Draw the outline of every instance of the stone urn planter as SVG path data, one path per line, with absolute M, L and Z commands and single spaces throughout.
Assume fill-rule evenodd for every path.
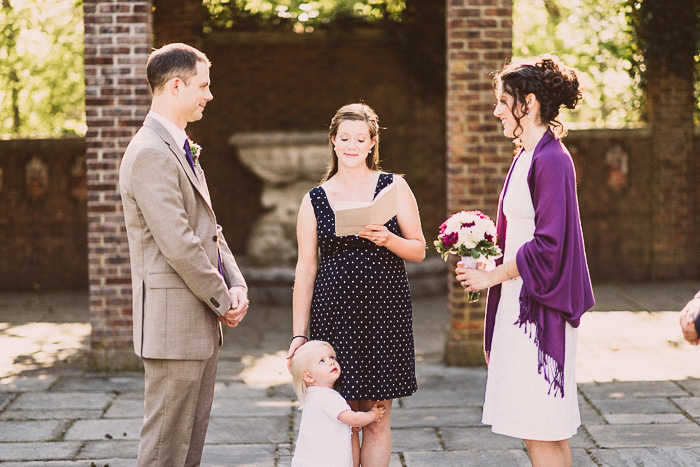
M 299 207 L 304 194 L 319 183 L 328 166 L 330 151 L 326 132 L 253 132 L 233 134 L 229 140 L 229 144 L 236 147 L 241 162 L 262 179 L 264 184 L 261 199 L 264 211 L 255 223 L 247 243 L 247 255 L 257 266 L 293 266 L 297 256 L 296 233 L 296 221 Z

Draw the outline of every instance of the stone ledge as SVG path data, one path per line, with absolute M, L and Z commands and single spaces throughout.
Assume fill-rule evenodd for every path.
M 143 371 L 143 363 L 141 358 L 135 354 L 133 348 L 131 347 L 125 349 L 91 349 L 88 354 L 88 366 L 91 371 L 112 372 L 139 371 Z
M 328 136 L 327 132 L 321 131 L 311 132 L 287 132 L 281 131 L 279 132 L 245 132 L 233 134 L 228 141 L 230 145 L 238 147 L 248 147 L 271 146 L 284 145 L 282 146 L 311 144 L 314 145 L 323 145 L 328 144 Z

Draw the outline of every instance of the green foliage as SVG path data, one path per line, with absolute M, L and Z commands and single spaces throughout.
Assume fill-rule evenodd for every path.
M 85 134 L 84 95 L 82 0 L 53 0 L 49 3 L 30 0 L 3 0 L 0 9 L 0 108 L 0 136 L 29 137 L 69 134 Z
M 625 4 L 631 35 L 635 39 L 630 45 L 634 65 L 636 69 L 643 73 L 646 63 L 653 62 L 681 76 L 690 78 L 694 68 L 693 64 L 697 57 L 700 34 L 699 24 L 700 4 L 694 0 L 675 0 L 671 2 L 663 2 L 652 0 L 626 0 Z
M 630 62 L 632 63 L 631 73 L 641 84 L 641 89 L 646 89 L 646 75 L 649 67 L 656 67 L 666 69 L 682 77 L 695 80 L 695 121 L 700 122 L 700 2 L 693 0 L 676 0 L 669 2 L 663 2 L 656 0 L 625 0 L 625 10 L 629 26 L 629 34 L 631 38 L 629 45 Z
M 210 14 L 205 23 L 205 31 L 216 29 L 262 29 L 269 28 L 292 29 L 297 32 L 311 32 L 316 28 L 334 25 L 349 26 L 372 22 L 393 22 L 400 21 L 402 12 L 405 7 L 405 0 L 311 0 L 307 1 L 293 0 L 204 0 L 204 4 Z
M 643 95 L 638 76 L 630 75 L 629 45 L 630 37 L 627 32 L 627 24 L 624 7 L 625 0 L 514 0 L 514 58 L 525 57 L 549 53 L 557 54 L 567 65 L 575 67 L 587 76 L 587 90 L 579 110 L 562 110 L 562 119 L 571 127 L 621 127 L 640 121 Z

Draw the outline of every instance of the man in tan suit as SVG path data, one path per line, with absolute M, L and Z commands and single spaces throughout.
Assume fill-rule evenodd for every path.
M 187 123 L 201 119 L 204 108 L 213 97 L 209 88 L 209 61 L 203 53 L 185 44 L 170 44 L 151 53 L 147 66 L 147 77 L 153 93 L 151 109 L 142 126 L 128 146 L 121 163 L 119 184 L 127 230 L 132 273 L 134 337 L 135 352 L 143 359 L 145 371 L 145 412 L 139 447 L 138 462 L 139 466 L 198 466 L 200 462 L 211 410 L 219 346 L 222 342 L 221 322 L 235 328 L 249 309 L 246 283 L 216 221 L 205 178 L 197 157 L 193 157 L 185 129 Z

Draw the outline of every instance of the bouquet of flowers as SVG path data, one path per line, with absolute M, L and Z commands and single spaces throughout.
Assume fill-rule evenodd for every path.
M 434 243 L 437 251 L 446 262 L 450 254 L 461 256 L 464 266 L 468 268 L 485 268 L 487 260 L 502 257 L 502 252 L 496 244 L 496 228 L 492 220 L 480 211 L 460 211 L 449 217 L 440 227 L 440 232 L 437 239 Z M 480 293 L 478 291 L 468 293 L 468 302 L 478 301 Z

